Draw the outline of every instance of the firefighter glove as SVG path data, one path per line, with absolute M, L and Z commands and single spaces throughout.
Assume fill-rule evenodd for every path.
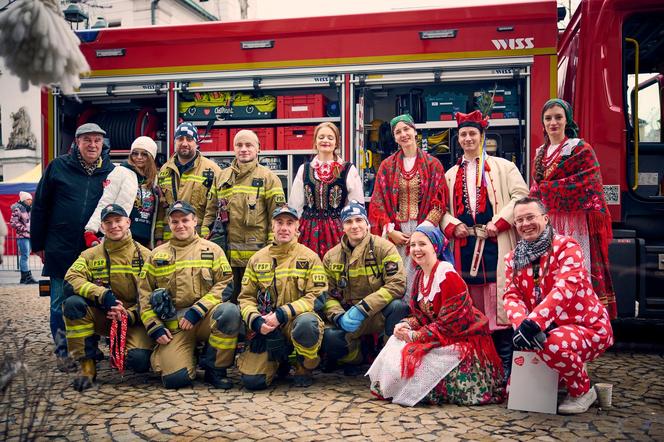
M 339 326 L 345 331 L 351 333 L 357 331 L 360 327 L 365 318 L 365 316 L 358 307 L 354 306 L 345 313 L 338 319 Z
M 103 310 L 109 310 L 114 306 L 117 304 L 117 298 L 111 290 L 110 289 L 105 291 L 100 300 L 100 303 Z

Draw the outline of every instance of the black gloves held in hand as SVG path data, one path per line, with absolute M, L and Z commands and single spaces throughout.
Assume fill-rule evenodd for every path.
M 530 319 L 525 319 L 515 331 L 513 338 L 513 345 L 515 350 L 542 350 L 546 339 L 546 335 L 534 321 Z

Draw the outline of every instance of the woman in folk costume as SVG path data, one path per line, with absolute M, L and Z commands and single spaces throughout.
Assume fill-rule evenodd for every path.
M 467 114 L 457 112 L 458 140 L 463 152 L 456 165 L 445 173 L 450 195 L 449 206 L 441 224 L 447 238 L 453 239 L 454 261 L 456 269 L 468 285 L 473 304 L 489 318 L 489 325 L 507 377 L 510 373 L 512 356 L 512 330 L 503 306 L 503 297 L 505 277 L 505 266 L 503 257 L 513 249 L 517 240 L 513 227 L 513 209 L 515 201 L 528 195 L 528 187 L 514 163 L 499 157 L 486 156 L 485 139 L 489 118 L 483 118 L 480 110 Z
M 615 295 L 609 270 L 608 245 L 612 237 L 611 217 L 604 196 L 600 167 L 591 145 L 578 137 L 579 128 L 573 119 L 571 105 L 560 99 L 551 99 L 545 103 L 542 112 L 545 142 L 537 151 L 534 164 L 534 181 L 529 195 L 541 199 L 547 209 L 551 224 L 558 234 L 573 237 L 580 244 L 585 258 L 584 265 L 590 275 L 593 289 L 607 309 L 612 320 L 617 314 Z
M 413 406 L 415 401 L 433 404 L 450 403 L 465 405 L 475 405 L 497 403 L 504 401 L 505 390 L 502 385 L 503 373 L 501 361 L 496 352 L 491 336 L 486 316 L 474 307 L 466 285 L 451 263 L 441 260 L 446 246 L 446 240 L 439 228 L 421 224 L 410 237 L 411 256 L 419 268 L 417 273 L 410 303 L 412 315 L 395 326 L 393 339 L 401 340 L 402 348 L 399 359 L 384 353 L 390 352 L 394 341 L 382 351 L 369 371 L 372 380 L 371 389 L 374 394 L 382 398 L 392 398 L 394 402 Z M 392 367 L 398 360 L 399 370 L 395 371 L 383 363 L 390 360 Z
M 446 209 L 448 194 L 444 168 L 439 160 L 418 148 L 414 121 L 410 115 L 406 114 L 393 118 L 390 123 L 393 135 L 400 149 L 382 162 L 377 173 L 369 211 L 369 219 L 373 234 L 386 236 L 395 244 L 403 260 L 407 274 L 407 288 L 404 300 L 408 301 L 411 291 L 415 269 L 409 256 L 408 247 L 410 235 L 420 223 L 426 222 L 431 226 L 438 226 Z
M 299 167 L 292 185 L 288 205 L 296 209 L 301 218 L 299 242 L 316 252 L 322 260 L 327 251 L 339 243 L 343 232 L 340 217 L 341 210 L 352 200 L 364 202 L 364 194 L 362 182 L 356 167 L 351 163 L 343 161 L 339 155 L 340 141 L 339 131 L 334 123 L 325 122 L 318 125 L 314 132 L 314 150 L 318 153 L 313 160 Z

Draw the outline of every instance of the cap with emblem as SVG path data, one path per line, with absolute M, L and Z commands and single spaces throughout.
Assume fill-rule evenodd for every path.
M 129 217 L 123 207 L 117 204 L 109 204 L 102 209 L 101 214 L 101 221 L 105 220 L 109 215 L 117 215 L 123 217 Z
M 346 206 L 341 210 L 340 216 L 342 223 L 349 219 L 357 216 L 362 217 L 367 223 L 369 223 L 366 209 L 362 204 L 355 200 L 353 200 Z
M 175 212 L 180 212 L 186 215 L 191 214 L 196 214 L 196 210 L 186 201 L 180 200 L 173 203 L 168 212 L 168 216 Z
M 176 140 L 180 137 L 192 137 L 198 144 L 199 138 L 198 131 L 196 127 L 192 123 L 188 122 L 184 122 L 179 125 L 176 129 L 174 135 L 174 140 Z
M 293 208 L 286 205 L 284 205 L 274 210 L 272 214 L 272 218 L 274 219 L 278 216 L 283 215 L 287 215 L 299 220 L 299 217 L 297 211 Z
M 92 133 L 98 133 L 102 135 L 106 135 L 106 132 L 98 125 L 94 123 L 86 123 L 78 127 L 75 133 L 75 137 L 79 137 L 81 135 Z

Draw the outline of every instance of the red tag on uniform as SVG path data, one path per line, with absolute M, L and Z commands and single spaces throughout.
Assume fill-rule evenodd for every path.
M 103 181 L 103 188 L 105 188 L 110 184 L 110 180 L 107 179 Z

